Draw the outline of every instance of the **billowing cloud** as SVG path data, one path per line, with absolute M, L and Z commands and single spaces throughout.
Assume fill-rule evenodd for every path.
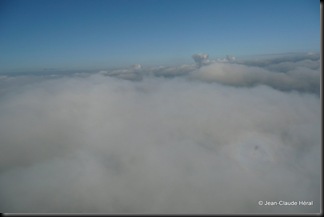
M 198 53 L 200 54 L 196 54 L 192 55 L 192 57 L 199 68 L 200 67 L 204 65 L 209 63 L 209 56 L 210 55 L 206 54 Z
M 289 90 L 306 91 L 319 93 L 320 87 L 320 72 L 321 71 L 299 66 L 293 68 L 293 69 L 283 73 L 270 71 L 266 69 L 260 67 L 252 66 L 248 66 L 240 64 L 220 63 L 214 63 L 207 66 L 203 67 L 198 70 L 191 73 L 192 78 L 210 82 L 217 82 L 228 85 L 239 86 L 267 85 L 277 89 L 284 90 Z
M 286 72 L 273 72 L 265 67 L 231 63 L 213 63 L 198 69 L 190 65 L 175 67 L 160 67 L 153 70 L 143 66 L 91 74 L 39 79 L 35 82 L 29 81 L 23 86 L 16 85 L 14 89 L 7 89 L 0 97 L 0 211 L 7 212 L 111 213 L 153 213 L 157 214 L 188 213 L 216 214 L 227 213 L 312 213 L 320 211 L 321 149 L 321 103 L 318 94 L 309 90 L 311 86 L 318 85 L 319 79 L 316 68 L 310 68 L 297 61 L 299 65 Z M 314 201 L 312 206 L 259 206 L 258 201 L 298 201 Z M 6 82 L 7 86 L 17 84 L 19 77 L 3 77 L 1 82 Z M 133 72 L 142 79 L 128 79 Z

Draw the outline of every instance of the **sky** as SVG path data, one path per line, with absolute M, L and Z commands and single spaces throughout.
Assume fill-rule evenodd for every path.
M 159 65 L 192 62 L 191 55 L 200 52 L 207 53 L 212 57 L 219 57 L 229 54 L 234 56 L 309 51 L 319 51 L 320 45 L 320 6 L 319 1 L 313 0 L 241 0 L 237 1 L 231 0 L 134 0 L 94 0 L 90 1 L 80 0 L 57 0 L 53 1 L 33 0 L 0 0 L 0 73 L 49 70 L 96 69 L 125 66 L 133 64 Z

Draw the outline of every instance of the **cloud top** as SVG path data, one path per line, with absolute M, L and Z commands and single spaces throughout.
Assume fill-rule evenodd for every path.
M 52 213 L 116 213 L 195 214 L 304 213 L 314 213 L 320 211 L 321 127 L 321 98 L 310 87 L 317 84 L 318 74 L 312 62 L 303 64 L 300 60 L 284 72 L 273 72 L 265 67 L 240 64 L 215 62 L 198 69 L 193 65 L 153 68 L 133 66 L 126 69 L 104 71 L 100 73 L 63 77 L 45 78 L 9 89 L 0 96 L 0 208 L 3 212 Z M 314 206 L 258 206 L 260 201 L 314 201 Z M 18 84 L 19 78 L 2 77 L 0 81 L 9 86 Z M 142 79 L 129 79 L 133 72 Z
M 210 55 L 206 54 L 199 53 L 197 54 L 192 55 L 192 57 L 199 68 L 200 67 L 204 65 L 209 63 L 209 56 Z

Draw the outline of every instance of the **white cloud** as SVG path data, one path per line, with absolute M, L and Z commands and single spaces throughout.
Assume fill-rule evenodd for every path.
M 228 85 L 242 87 L 246 86 L 267 85 L 273 88 L 284 91 L 294 91 L 315 93 L 319 96 L 320 86 L 320 56 L 314 53 L 313 55 L 303 54 L 291 54 L 268 56 L 253 60 L 249 60 L 237 59 L 233 56 L 227 55 L 224 59 L 208 60 L 208 54 L 195 54 L 192 56 L 198 66 L 198 70 L 194 65 L 166 66 L 144 67 L 139 64 L 136 64 L 128 68 L 104 71 L 100 72 L 102 74 L 128 80 L 139 81 L 146 77 L 164 77 L 168 78 L 183 77 L 193 80 L 208 82 L 216 82 Z
M 261 68 L 229 63 L 215 63 L 195 70 L 190 66 L 177 67 L 182 73 L 177 73 L 176 67 L 159 69 L 162 75 L 180 75 L 171 79 L 166 76 L 156 77 L 158 71 L 135 67 L 142 80 L 123 80 L 121 75 L 128 75 L 134 72 L 134 68 L 117 71 L 107 71 L 88 76 L 79 76 L 47 79 L 6 92 L 0 99 L 0 210 L 4 212 L 141 213 L 217 213 L 285 213 L 320 212 L 321 127 L 321 106 L 319 96 L 310 92 L 300 93 L 279 90 L 285 85 L 289 89 L 308 89 L 306 83 L 318 79 L 317 71 L 313 76 L 307 77 L 305 68 L 299 67 L 283 76 Z M 314 206 L 258 206 L 258 200 L 269 201 L 314 201 Z M 263 85 L 249 87 L 254 83 Z M 314 73 L 308 67 L 307 73 Z
M 216 62 L 207 66 L 205 66 L 195 71 L 191 72 L 190 78 L 210 82 L 217 82 L 228 85 L 239 86 L 267 85 L 274 88 L 282 90 L 295 90 L 304 92 L 305 91 L 319 93 L 320 87 L 320 71 L 300 66 L 300 64 L 293 64 L 292 68 L 286 72 L 275 72 L 267 70 L 267 69 L 255 66 L 249 66 L 241 64 Z

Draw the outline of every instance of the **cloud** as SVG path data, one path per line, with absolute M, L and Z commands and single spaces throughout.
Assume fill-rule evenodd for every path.
M 147 71 L 150 73 L 146 73 L 154 77 L 163 77 L 172 78 L 180 76 L 186 76 L 191 72 L 195 70 L 197 68 L 193 65 L 182 65 L 178 66 L 163 66 L 151 68 Z
M 219 58 L 215 60 L 208 60 L 208 54 L 195 54 L 192 56 L 198 66 L 198 70 L 195 65 L 165 66 L 144 67 L 140 64 L 136 64 L 128 68 L 105 71 L 99 72 L 102 74 L 128 80 L 139 81 L 146 77 L 163 77 L 167 78 L 184 77 L 193 80 L 208 82 L 216 82 L 228 85 L 242 87 L 246 86 L 249 87 L 259 85 L 267 85 L 273 88 L 284 91 L 294 91 L 315 93 L 319 96 L 320 88 L 320 58 L 319 54 L 313 53 L 291 53 L 293 54 L 269 55 L 261 56 L 254 60 L 238 59 L 236 57 L 228 55 L 224 58 Z
M 191 72 L 190 78 L 210 82 L 217 82 L 228 85 L 237 86 L 243 86 L 266 85 L 281 90 L 294 90 L 298 91 L 319 93 L 320 89 L 320 71 L 305 67 L 301 67 L 299 63 L 295 64 L 289 63 L 290 68 L 284 72 L 279 72 L 281 71 L 274 72 L 267 69 L 255 66 L 249 66 L 241 64 L 217 62 L 201 68 L 195 71 Z
M 204 65 L 209 63 L 209 56 L 208 54 L 204 54 L 198 53 L 200 54 L 196 54 L 192 55 L 192 57 L 197 65 L 199 67 L 200 67 Z
M 119 78 L 128 80 L 132 80 L 137 81 L 142 79 L 142 74 L 139 72 L 142 72 L 142 66 L 139 64 L 135 64 L 131 66 L 131 67 L 123 69 L 118 69 L 106 71 L 104 70 L 100 71 L 99 73 L 103 75 L 113 76 Z
M 317 66 L 316 68 L 318 69 L 320 61 L 320 54 L 318 53 L 310 53 L 312 54 L 306 53 L 289 53 L 285 54 L 279 54 L 267 55 L 259 56 L 256 58 L 251 58 L 243 60 L 241 59 L 239 63 L 250 66 L 268 67 L 274 64 L 278 64 L 282 63 L 294 65 L 299 62 L 299 63 L 303 63 L 303 61 L 310 61 L 314 62 Z M 305 66 L 305 63 L 301 65 Z
M 217 58 L 216 61 L 211 61 L 214 62 L 235 62 L 236 61 L 236 57 L 234 56 L 228 55 L 227 54 L 225 58 Z
M 318 95 L 308 91 L 306 83 L 317 79 L 305 75 L 313 71 L 307 67 L 297 67 L 286 75 L 288 79 L 283 81 L 264 68 L 231 63 L 214 63 L 197 69 L 193 66 L 163 67 L 154 71 L 147 67 L 131 67 L 125 71 L 117 70 L 79 76 L 44 78 L 6 91 L 0 98 L 0 208 L 1 212 L 128 213 L 152 213 L 159 214 L 182 213 L 217 213 L 239 214 L 250 213 L 312 213 L 320 211 L 321 149 L 321 103 Z M 259 201 L 314 201 L 314 206 L 258 206 Z M 141 80 L 124 79 L 120 74 L 132 74 L 136 68 Z M 306 90 L 301 92 L 281 90 L 284 85 L 291 90 Z M 18 80 L 5 78 L 9 86 Z
M 140 64 L 133 64 L 132 67 L 134 70 L 138 70 L 142 69 L 142 65 Z

